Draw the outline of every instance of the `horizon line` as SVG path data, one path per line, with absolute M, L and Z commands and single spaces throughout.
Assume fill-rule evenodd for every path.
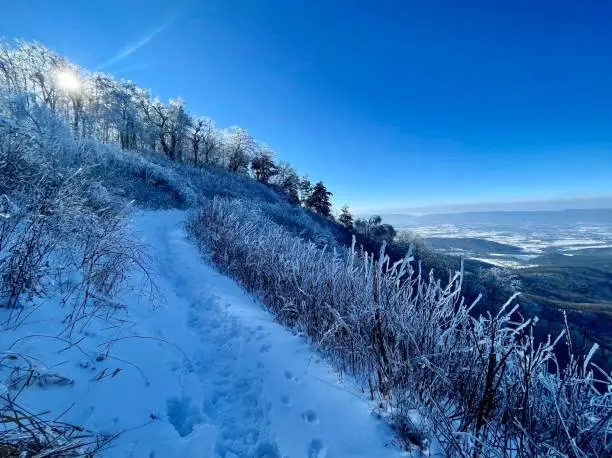
M 401 206 L 375 209 L 367 208 L 354 212 L 358 215 L 388 214 L 417 216 L 431 214 L 471 213 L 488 212 L 517 212 L 524 211 L 528 212 L 549 211 L 584 210 L 595 210 L 612 209 L 612 195 L 591 197 L 563 197 L 559 198 L 485 202 L 477 202 L 450 204 L 438 204 L 400 207 Z

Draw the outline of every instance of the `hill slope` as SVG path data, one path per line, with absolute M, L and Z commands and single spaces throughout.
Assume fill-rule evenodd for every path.
M 45 336 L 58 335 L 62 328 L 60 308 L 44 307 L 39 309 L 14 333 L 0 333 L 0 347 L 7 348 L 13 341 L 12 351 L 27 354 L 47 365 L 37 367 L 49 376 L 57 370 L 70 380 L 69 384 L 52 386 L 53 395 L 39 388 L 24 391 L 22 402 L 38 409 L 65 413 L 62 419 L 115 438 L 103 454 L 107 456 L 158 457 L 241 457 L 278 458 L 286 456 L 334 457 L 399 457 L 391 432 L 371 415 L 372 407 L 349 378 L 340 383 L 334 370 L 312 351 L 304 339 L 289 332 L 237 285 L 204 263 L 197 248 L 185 236 L 183 211 L 146 212 L 136 217 L 133 230 L 143 238 L 154 257 L 149 268 L 157 283 L 162 304 L 155 308 L 138 294 L 141 273 L 136 272 L 131 281 L 132 291 L 117 300 L 128 307 L 109 322 L 99 323 L 88 331 L 92 337 L 81 346 L 76 345 L 59 354 L 66 344 Z M 100 358 L 111 341 L 112 351 L 110 358 Z M 108 325 L 122 323 L 121 328 Z

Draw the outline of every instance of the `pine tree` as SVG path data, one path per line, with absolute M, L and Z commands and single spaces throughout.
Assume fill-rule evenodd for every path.
M 341 224 L 347 228 L 352 229 L 353 227 L 353 217 L 349 210 L 349 206 L 345 205 L 341 208 L 341 211 L 338 220 Z
M 318 182 L 314 187 L 311 194 L 307 200 L 306 205 L 311 209 L 322 215 L 328 217 L 331 213 L 331 203 L 329 199 L 332 193 L 328 191 L 322 182 Z

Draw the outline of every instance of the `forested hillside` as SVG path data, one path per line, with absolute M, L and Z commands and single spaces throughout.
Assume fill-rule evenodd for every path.
M 188 212 L 186 228 L 206 259 L 260 300 L 278 321 L 305 340 L 334 367 L 339 378 L 353 381 L 375 407 L 376 414 L 394 428 L 397 446 L 420 453 L 440 451 L 449 456 L 607 456 L 612 446 L 612 376 L 590 363 L 598 345 L 589 348 L 585 356 L 574 357 L 571 340 L 566 332 L 539 341 L 533 336 L 539 320 L 522 314 L 513 296 L 495 310 L 482 305 L 483 295 L 465 301 L 464 272 L 423 250 L 413 251 L 408 240 L 398 239 L 394 229 L 377 217 L 354 221 L 347 207 L 334 219 L 328 190 L 322 182 L 312 183 L 241 128 L 218 129 L 212 120 L 190 114 L 180 99 L 164 104 L 135 84 L 83 70 L 42 46 L 30 43 L 0 44 L 0 297 L 4 321 L 0 373 L 2 377 L 0 449 L 8 456 L 67 456 L 105 452 L 116 437 L 61 422 L 61 412 L 36 415 L 19 400 L 32 386 L 71 385 L 71 381 L 61 375 L 61 364 L 47 373 L 27 353 L 15 351 L 11 336 L 46 299 L 65 312 L 57 335 L 45 336 L 71 351 L 93 338 L 101 320 L 113 329 L 124 326 L 115 316 L 129 308 L 118 299 L 136 274 L 140 279 L 141 294 L 150 304 L 164 299 L 148 266 L 152 254 L 132 230 L 128 216 L 136 209 L 180 209 Z M 199 315 L 189 314 L 191 329 L 213 331 L 221 324 L 200 325 L 209 305 L 195 301 Z M 280 451 L 255 442 L 246 456 L 281 457 Z M 198 281 L 177 276 L 177 302 Z M 323 445 L 312 439 L 308 456 L 322 456 Z M 115 378 L 121 371 L 102 370 L 95 381 Z M 183 417 L 186 407 L 177 402 L 168 418 Z M 556 351 L 567 344 L 567 364 L 557 362 Z M 93 361 L 99 363 L 112 357 L 110 346 Z M 217 448 L 217 456 L 230 457 L 231 448 Z M 317 417 L 306 411 L 303 420 L 313 424 Z M 235 332 L 220 336 L 236 340 Z M 181 423 L 177 430 L 194 428 Z M 254 345 L 247 338 L 239 345 Z M 290 370 L 285 378 L 295 381 Z

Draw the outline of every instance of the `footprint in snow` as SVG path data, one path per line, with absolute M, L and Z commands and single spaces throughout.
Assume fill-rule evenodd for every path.
M 181 397 L 172 397 L 167 400 L 166 412 L 168 420 L 177 432 L 180 437 L 185 437 L 192 433 L 195 425 L 203 422 L 203 418 L 198 408 L 191 403 L 191 397 L 183 396 Z
M 309 442 L 307 449 L 307 458 L 327 458 L 327 451 L 321 439 L 315 438 Z
M 259 350 L 261 354 L 262 353 L 265 353 L 270 351 L 271 349 L 271 345 L 269 344 L 265 344 L 261 346 Z
M 289 370 L 285 370 L 284 375 L 286 379 L 290 381 L 297 382 L 298 380 L 298 378 Z
M 302 418 L 305 422 L 310 424 L 314 424 L 318 422 L 318 417 L 317 413 L 313 410 L 312 409 L 308 409 L 301 414 Z
M 291 407 L 291 400 L 289 396 L 287 395 L 283 395 L 282 397 L 281 395 L 280 401 L 281 405 L 285 407 Z

